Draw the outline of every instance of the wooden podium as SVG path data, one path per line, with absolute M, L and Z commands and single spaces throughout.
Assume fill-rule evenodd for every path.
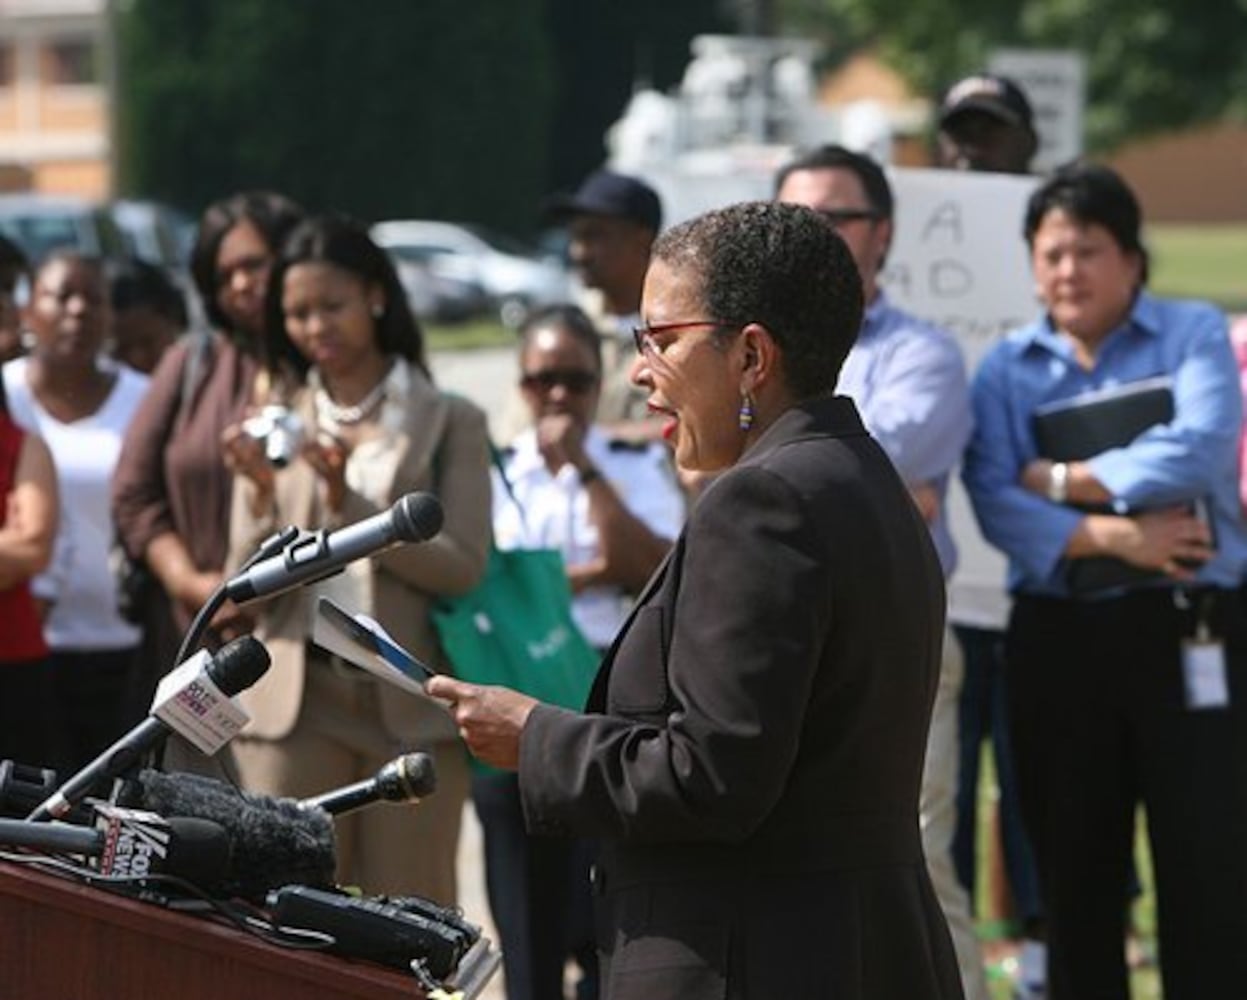
M 339 1000 L 362 997 L 371 1000 L 410 1000 L 425 997 L 413 978 L 382 967 L 310 951 L 290 950 L 266 943 L 238 929 L 208 919 L 169 910 L 12 863 L 0 862 L 0 997 L 9 1000 L 283 1000 Z

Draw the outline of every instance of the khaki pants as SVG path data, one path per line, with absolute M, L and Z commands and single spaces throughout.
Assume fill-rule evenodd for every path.
M 933 887 L 949 926 L 960 969 L 966 1000 L 988 1000 L 989 996 L 968 896 L 957 877 L 952 860 L 952 845 L 957 819 L 956 802 L 959 764 L 958 707 L 964 672 L 964 664 L 959 645 L 950 629 L 945 629 L 941 672 L 929 730 L 920 801 L 920 821 L 923 846 Z
M 377 802 L 335 819 L 339 883 L 359 886 L 367 894 L 420 895 L 450 906 L 456 902 L 455 864 L 461 817 L 468 792 L 469 776 L 466 750 L 457 740 L 422 745 L 418 732 L 400 741 L 387 734 L 380 715 L 380 698 L 395 695 L 383 683 L 354 668 L 330 665 L 319 658 L 308 658 L 302 711 L 293 732 L 278 741 L 238 738 L 232 744 L 241 784 L 247 791 L 298 798 L 309 797 L 371 777 L 385 763 L 403 753 L 418 749 L 434 756 L 437 781 L 436 793 L 418 802 L 400 804 Z

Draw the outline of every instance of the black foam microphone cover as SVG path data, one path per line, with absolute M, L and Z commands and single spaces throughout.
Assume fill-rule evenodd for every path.
M 209 659 L 206 669 L 207 674 L 224 694 L 231 697 L 253 686 L 270 667 L 271 659 L 267 650 L 259 640 L 250 635 L 244 635 L 230 641 Z
M 242 792 L 214 779 L 187 773 L 144 770 L 138 775 L 142 807 L 166 817 L 182 816 L 210 820 L 222 826 L 229 835 L 232 849 L 230 871 L 226 886 L 228 893 L 261 903 L 269 890 L 292 883 L 324 888 L 332 885 L 336 861 L 334 832 L 331 818 L 322 811 L 301 809 L 295 800 Z

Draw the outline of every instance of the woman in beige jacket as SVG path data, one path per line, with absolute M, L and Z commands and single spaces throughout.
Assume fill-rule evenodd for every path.
M 366 778 L 399 753 L 420 749 L 435 755 L 438 792 L 418 805 L 376 805 L 337 819 L 339 882 L 360 885 L 367 893 L 414 893 L 452 904 L 455 898 L 454 860 L 468 776 L 465 754 L 449 715 L 435 703 L 393 687 L 309 644 L 316 597 L 326 595 L 349 611 L 370 614 L 404 647 L 437 669 L 445 666 L 429 617 L 430 604 L 437 596 L 463 594 L 477 584 L 486 566 L 490 529 L 487 431 L 483 413 L 465 401 L 438 392 L 424 362 L 422 338 L 388 258 L 354 221 L 325 217 L 308 220 L 293 232 L 278 258 L 270 288 L 267 325 L 270 355 L 304 374 L 305 383 L 290 402 L 302 430 L 302 443 L 290 464 L 276 469 L 265 456 L 264 444 L 235 424 L 224 433 L 225 452 L 236 474 L 229 563 L 236 567 L 279 525 L 334 529 L 384 510 L 408 491 L 423 490 L 437 494 L 446 512 L 441 533 L 425 543 L 404 545 L 348 566 L 342 574 L 257 604 L 257 635 L 269 647 L 274 667 L 243 697 L 253 721 L 234 747 L 243 786 L 252 791 L 300 798 Z

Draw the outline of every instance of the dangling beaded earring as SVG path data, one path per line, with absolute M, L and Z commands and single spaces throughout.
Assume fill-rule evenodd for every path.
M 738 425 L 740 430 L 747 433 L 753 426 L 755 416 L 753 402 L 751 397 L 746 391 L 743 395 L 738 414 Z

